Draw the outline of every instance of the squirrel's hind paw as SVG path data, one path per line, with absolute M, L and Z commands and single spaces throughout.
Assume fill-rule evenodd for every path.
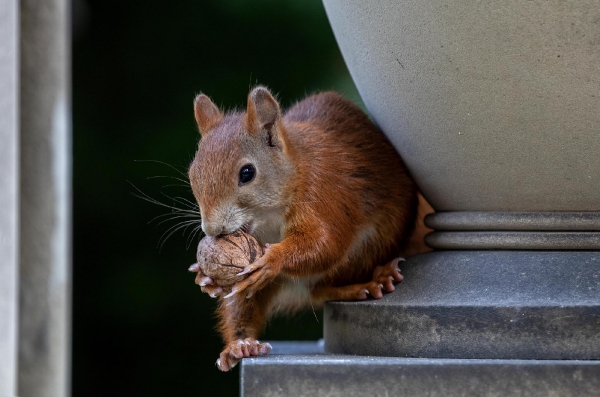
M 235 367 L 242 358 L 247 358 L 253 356 L 267 355 L 273 347 L 268 343 L 263 343 L 251 338 L 247 338 L 245 339 L 240 339 L 229 343 L 221 353 L 219 358 L 216 363 L 217 367 L 222 371 L 226 372 Z

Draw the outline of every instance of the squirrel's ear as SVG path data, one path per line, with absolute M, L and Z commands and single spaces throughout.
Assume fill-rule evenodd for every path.
M 258 86 L 253 89 L 248 96 L 247 117 L 248 128 L 250 131 L 263 130 L 270 132 L 274 125 L 281 117 L 281 113 L 279 105 L 268 89 L 262 86 Z
M 203 94 L 196 95 L 194 102 L 194 115 L 201 135 L 205 135 L 211 128 L 223 118 L 222 114 L 209 97 Z

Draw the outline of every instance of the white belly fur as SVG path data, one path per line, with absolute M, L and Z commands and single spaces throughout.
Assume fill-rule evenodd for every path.
M 273 282 L 284 284 L 273 301 L 270 311 L 272 314 L 292 312 L 307 307 L 311 307 L 316 308 L 311 301 L 311 295 L 310 291 L 311 287 L 315 285 L 322 276 L 311 276 L 292 279 L 281 277 Z

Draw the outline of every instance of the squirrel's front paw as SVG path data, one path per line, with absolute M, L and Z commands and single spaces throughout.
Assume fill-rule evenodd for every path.
M 205 275 L 202 271 L 198 263 L 194 263 L 194 264 L 190 266 L 188 270 L 191 272 L 196 272 L 197 274 L 195 279 L 195 283 L 201 287 L 201 291 L 208 294 L 213 298 L 215 298 L 223 294 L 224 292 L 223 288 L 215 284 L 213 279 Z
M 280 271 L 279 267 L 264 260 L 265 256 L 247 267 L 240 273 L 237 275 L 248 275 L 247 278 L 237 283 L 229 294 L 224 297 L 226 299 L 238 294 L 245 294 L 246 298 L 250 298 L 257 292 L 264 288 L 267 284 L 273 280 L 279 275 Z
M 229 343 L 221 353 L 219 358 L 216 363 L 217 367 L 224 372 L 228 371 L 236 365 L 243 358 L 254 356 L 267 355 L 272 348 L 269 343 L 262 343 L 252 338 L 247 338 L 245 339 L 240 339 Z

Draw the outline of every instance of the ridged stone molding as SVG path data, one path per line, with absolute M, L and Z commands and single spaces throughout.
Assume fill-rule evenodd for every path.
M 426 242 L 430 247 L 438 249 L 484 250 L 488 249 L 511 250 L 600 250 L 600 212 L 491 212 L 460 211 L 456 212 L 441 212 L 429 215 L 425 218 L 425 224 L 436 231 L 426 236 Z

